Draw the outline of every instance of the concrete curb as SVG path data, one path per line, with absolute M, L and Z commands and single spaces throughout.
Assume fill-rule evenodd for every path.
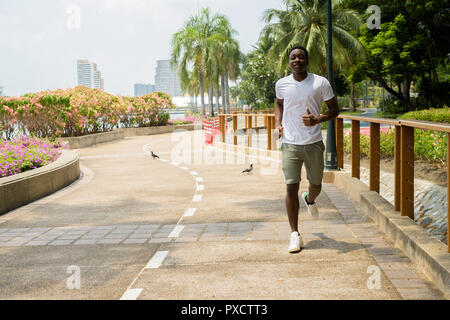
M 102 133 L 93 134 L 84 136 L 76 137 L 71 137 L 63 138 L 64 141 L 66 141 L 67 145 L 70 149 L 74 149 L 85 148 L 96 144 L 101 143 L 109 142 L 122 139 L 125 137 L 124 132 L 120 130 L 114 130 L 114 131 Z
M 100 133 L 77 137 L 68 137 L 63 139 L 67 144 L 70 149 L 77 149 L 84 148 L 92 146 L 96 144 L 110 142 L 123 139 L 127 137 L 151 135 L 168 133 L 173 132 L 177 130 L 185 130 L 190 131 L 194 130 L 194 127 L 197 128 L 197 125 L 191 124 L 193 125 L 178 125 L 155 127 L 129 128 L 124 128 L 116 129 L 110 132 Z M 198 125 L 198 128 L 201 128 L 201 125 Z
M 61 156 L 54 162 L 48 165 L 22 173 L 0 179 L 0 215 L 39 199 L 55 192 L 67 186 L 79 178 L 80 174 L 80 169 L 78 156 L 74 153 L 68 150 L 63 150 Z
M 410 218 L 401 216 L 399 212 L 396 212 L 391 204 L 377 193 L 370 190 L 364 183 L 344 172 L 334 172 L 334 178 L 333 183 L 338 187 L 345 192 L 355 201 L 359 204 L 364 213 L 376 223 L 379 229 L 383 232 L 393 241 L 394 245 L 403 251 L 418 267 L 423 273 L 427 275 L 440 290 L 448 297 L 450 296 L 450 255 L 447 251 L 446 245 L 428 233 L 423 228 L 416 224 Z

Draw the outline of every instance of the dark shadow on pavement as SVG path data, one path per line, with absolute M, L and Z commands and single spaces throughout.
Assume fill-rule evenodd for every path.
M 338 253 L 346 253 L 357 250 L 363 249 L 367 247 L 360 243 L 355 243 L 343 241 L 338 241 L 334 239 L 330 238 L 326 236 L 322 233 L 314 233 L 312 234 L 320 238 L 320 240 L 313 240 L 309 242 L 304 246 L 304 250 L 308 250 L 321 249 L 323 248 L 328 249 L 334 249 L 338 251 Z M 370 247 L 373 245 L 369 245 Z

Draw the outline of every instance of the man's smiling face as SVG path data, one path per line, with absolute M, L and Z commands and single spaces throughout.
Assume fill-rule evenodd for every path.
M 289 65 L 294 72 L 305 72 L 308 64 L 308 59 L 305 52 L 301 49 L 295 49 L 290 53 L 289 60 Z

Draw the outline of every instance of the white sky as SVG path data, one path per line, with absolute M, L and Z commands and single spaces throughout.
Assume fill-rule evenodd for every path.
M 212 12 L 224 14 L 239 33 L 238 38 L 243 53 L 248 52 L 255 43 L 264 24 L 261 20 L 263 12 L 269 8 L 281 8 L 281 0 L 37 0 L 0 0 L 0 84 L 8 96 L 15 96 L 48 89 L 75 87 L 77 81 L 76 66 L 77 59 L 87 59 L 91 62 L 96 62 L 105 82 L 105 90 L 114 94 L 133 95 L 133 83 L 154 83 L 156 60 L 170 59 L 170 43 L 172 35 L 181 28 L 189 17 L 197 13 L 200 8 L 208 6 Z M 68 27 L 73 20 L 67 10 L 74 5 L 80 9 L 80 29 L 75 29 Z

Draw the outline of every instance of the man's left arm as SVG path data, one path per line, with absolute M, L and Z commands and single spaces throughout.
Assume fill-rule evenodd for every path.
M 324 114 L 316 115 L 311 114 L 309 110 L 307 108 L 307 115 L 303 115 L 303 121 L 306 126 L 313 126 L 319 124 L 319 123 L 328 121 L 338 116 L 339 114 L 339 108 L 337 103 L 337 99 L 338 98 L 334 97 L 333 98 L 325 102 L 327 106 L 328 110 Z

